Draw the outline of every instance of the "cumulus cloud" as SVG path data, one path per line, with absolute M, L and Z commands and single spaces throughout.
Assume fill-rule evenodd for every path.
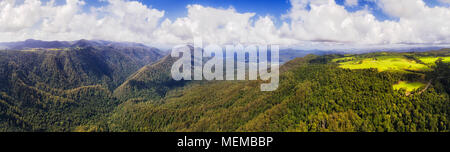
M 439 2 L 444 3 L 450 4 L 450 0 L 438 0 Z
M 103 7 L 91 8 L 89 12 L 83 12 L 82 9 L 86 2 L 79 0 L 66 0 L 65 5 L 56 5 L 54 0 L 44 4 L 38 0 L 25 0 L 22 5 L 14 0 L 0 1 L 0 33 L 1 31 L 0 40 L 2 41 L 21 40 L 29 38 L 48 40 L 66 40 L 89 39 L 103 39 L 117 41 L 129 41 L 144 42 L 152 40 L 152 32 L 159 26 L 159 22 L 164 15 L 164 11 L 150 8 L 136 1 L 108 0 L 108 5 Z
M 216 8 L 199 5 L 190 5 L 186 7 L 188 14 L 184 17 L 178 18 L 174 20 L 164 19 L 164 10 L 155 9 L 136 1 L 118 0 L 108 0 L 105 6 L 91 8 L 87 11 L 82 11 L 86 4 L 83 0 L 68 0 L 62 5 L 56 5 L 54 0 L 44 3 L 38 0 L 26 0 L 22 3 L 12 0 L 1 0 L 0 5 L 0 41 L 9 41 L 22 40 L 30 38 L 46 40 L 60 40 L 99 39 L 117 41 L 132 41 L 157 46 L 168 46 L 186 43 L 192 43 L 194 37 L 200 37 L 207 43 L 225 44 L 242 43 L 269 43 L 290 46 L 324 46 L 353 45 L 357 46 L 372 45 L 417 44 L 450 44 L 450 8 L 441 6 L 433 7 L 427 6 L 423 0 L 373 0 L 385 14 L 396 19 L 392 20 L 381 21 L 376 18 L 368 7 L 357 11 L 350 12 L 333 0 L 290 0 L 292 7 L 281 17 L 283 21 L 280 27 L 275 26 L 273 16 L 260 16 L 251 12 L 239 12 L 233 8 Z M 358 6 L 358 0 L 346 0 L 344 4 L 348 6 Z M 444 3 L 448 0 L 440 0 Z
M 285 17 L 289 18 L 291 21 L 290 25 L 284 24 L 289 27 L 284 29 L 283 33 L 294 39 L 308 41 L 349 43 L 347 42 L 370 43 L 383 43 L 388 37 L 382 34 L 386 34 L 387 30 L 396 23 L 390 22 L 380 22 L 367 10 L 362 10 L 355 12 L 349 12 L 342 6 L 336 4 L 334 0 L 323 0 L 319 3 L 315 0 L 313 4 L 308 0 L 291 0 L 293 7 Z M 309 4 L 309 10 L 307 7 L 305 4 Z
M 315 41 L 321 41 L 345 43 L 368 44 L 386 44 L 419 43 L 428 43 L 432 44 L 445 43 L 450 43 L 450 9 L 445 7 L 436 7 L 430 8 L 421 0 L 378 0 L 377 3 L 386 14 L 399 19 L 398 21 L 379 21 L 366 9 L 354 12 L 349 12 L 342 6 L 336 4 L 334 0 L 320 0 L 319 2 L 307 0 L 291 0 L 293 7 L 286 16 L 293 21 L 288 26 L 283 33 L 290 33 L 289 37 L 300 40 Z M 309 9 L 306 8 L 308 3 Z
M 345 5 L 348 6 L 357 6 L 358 4 L 358 0 L 345 0 Z
M 395 34 L 400 36 L 398 38 L 401 42 L 408 43 L 450 43 L 450 8 L 444 7 L 429 7 L 421 0 L 398 0 L 394 2 L 387 0 L 379 0 L 378 4 L 386 14 L 400 19 L 397 23 L 398 28 Z
M 154 37 L 161 38 L 157 40 L 161 43 L 180 43 L 185 42 L 192 43 L 194 37 L 198 37 L 202 38 L 204 42 L 208 43 L 221 44 L 250 43 L 279 43 L 283 39 L 279 37 L 279 31 L 275 26 L 272 20 L 269 16 L 260 17 L 256 17 L 254 13 L 239 13 L 233 8 L 223 9 L 219 9 L 197 5 L 187 5 L 188 15 L 185 17 L 177 19 L 173 22 L 167 19 L 162 23 L 160 28 L 154 32 Z

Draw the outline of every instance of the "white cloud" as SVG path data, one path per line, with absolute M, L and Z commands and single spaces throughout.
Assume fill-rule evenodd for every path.
M 383 11 L 390 15 L 399 19 L 399 21 L 379 21 L 367 10 L 362 10 L 355 12 L 349 12 L 342 6 L 338 5 L 332 0 L 328 0 L 327 2 L 313 3 L 309 0 L 291 0 L 293 7 L 285 17 L 292 20 L 288 27 L 284 29 L 284 33 L 297 40 L 316 41 L 322 41 L 342 43 L 361 44 L 387 44 L 410 43 L 450 43 L 450 9 L 443 7 L 436 7 L 430 8 L 421 0 L 379 0 L 377 3 Z M 310 2 L 310 10 L 305 6 Z
M 209 43 L 222 44 L 245 43 L 269 43 L 267 42 L 278 43 L 282 39 L 278 37 L 279 32 L 272 21 L 269 16 L 261 17 L 255 17 L 255 13 L 238 13 L 234 8 L 223 9 L 219 9 L 197 5 L 187 5 L 188 13 L 187 17 L 175 19 L 175 21 L 165 20 L 159 29 L 155 31 L 154 36 L 155 37 L 161 38 L 157 40 L 161 43 L 180 43 L 185 42 L 192 43 L 194 37 L 201 37 L 203 41 Z
M 35 23 L 39 21 L 41 17 L 43 7 L 41 7 L 41 2 L 39 1 L 32 1 L 28 0 L 24 1 L 23 5 L 17 6 L 15 6 L 16 2 L 15 0 L 7 0 L 3 1 L 0 1 L 0 31 L 3 32 L 15 32 L 28 28 L 32 27 Z
M 273 43 L 291 46 L 318 47 L 352 45 L 356 46 L 373 45 L 387 45 L 416 43 L 431 44 L 450 43 L 450 7 L 429 7 L 421 0 L 374 0 L 382 11 L 396 19 L 395 21 L 378 21 L 368 8 L 353 12 L 347 11 L 343 6 L 336 4 L 334 0 L 291 0 L 292 8 L 282 17 L 285 21 L 280 27 L 276 27 L 272 16 L 258 16 L 254 13 L 244 13 L 238 12 L 233 8 L 224 9 L 195 5 L 187 5 L 188 13 L 186 17 L 178 18 L 174 20 L 164 19 L 164 11 L 152 8 L 135 1 L 117 0 L 108 0 L 106 5 L 102 7 L 94 7 L 87 11 L 82 11 L 86 4 L 81 0 L 66 0 L 65 5 L 57 5 L 52 1 L 44 4 L 38 0 L 26 0 L 20 4 L 14 0 L 1 0 L 0 5 L 0 41 L 16 41 L 30 38 L 46 40 L 60 40 L 99 39 L 117 41 L 133 41 L 158 46 L 175 45 L 185 43 L 192 43 L 193 37 L 202 37 L 205 42 L 222 44 L 237 43 Z M 345 6 L 357 6 L 357 0 L 345 0 Z
M 367 10 L 362 10 L 355 12 L 349 12 L 342 6 L 338 5 L 332 0 L 326 0 L 326 3 L 315 4 L 313 3 L 310 4 L 310 9 L 308 10 L 304 3 L 308 3 L 308 0 L 291 0 L 293 7 L 285 17 L 291 19 L 291 22 L 283 32 L 293 38 L 298 40 L 311 41 L 336 42 L 343 43 L 353 42 L 362 43 L 382 43 L 387 38 L 382 34 L 386 34 L 386 29 L 391 28 L 394 23 L 390 22 L 380 22 Z
M 206 40 L 212 43 L 232 43 L 232 41 L 240 41 L 240 39 L 246 36 L 246 32 L 250 28 L 249 24 L 250 19 L 256 14 L 252 13 L 237 13 L 233 8 L 225 9 L 217 9 L 208 7 L 204 7 L 200 5 L 187 5 L 188 12 L 187 17 L 176 19 L 172 24 L 170 20 L 166 20 L 162 27 L 156 33 L 172 34 L 174 37 L 178 37 L 182 41 L 187 41 L 192 40 L 193 36 L 201 37 Z M 156 36 L 160 36 L 160 34 Z
M 438 0 L 439 2 L 444 3 L 450 4 L 450 0 Z
M 357 6 L 358 4 L 358 0 L 345 0 L 345 3 L 343 3 L 347 6 Z
M 136 1 L 108 0 L 108 5 L 103 7 L 91 8 L 91 12 L 82 12 L 82 8 L 86 2 L 79 0 L 66 0 L 65 5 L 55 5 L 54 0 L 44 4 L 37 0 L 25 0 L 23 4 L 17 5 L 15 0 L 0 1 L 0 32 L 3 32 L 0 36 L 0 41 L 22 40 L 29 38 L 48 40 L 66 40 L 89 39 L 101 39 L 117 41 L 124 41 L 147 42 L 152 40 L 151 34 L 159 25 L 159 21 L 164 15 L 164 11 L 150 8 Z
M 397 29 L 395 34 L 398 35 L 398 39 L 405 43 L 450 43 L 450 8 L 444 7 L 429 7 L 421 0 L 398 0 L 394 1 L 384 0 L 379 0 L 378 4 L 382 9 L 385 12 L 389 15 L 399 18 L 399 20 L 397 23 L 399 28 Z

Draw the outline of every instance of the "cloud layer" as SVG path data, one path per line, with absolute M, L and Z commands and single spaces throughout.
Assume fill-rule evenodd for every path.
M 202 37 L 204 42 L 220 44 L 245 43 L 274 43 L 288 46 L 361 45 L 423 44 L 427 45 L 450 44 L 450 7 L 428 7 L 423 0 L 373 0 L 383 12 L 396 20 L 378 21 L 368 7 L 359 11 L 351 12 L 344 7 L 353 7 L 358 5 L 358 0 L 345 0 L 345 6 L 336 4 L 334 0 L 290 0 L 292 7 L 282 16 L 283 22 L 280 28 L 275 26 L 273 16 L 259 16 L 251 12 L 239 12 L 232 8 L 225 9 L 196 5 L 187 5 L 188 13 L 186 17 L 179 18 L 175 20 L 164 19 L 164 10 L 154 9 L 135 1 L 115 0 L 107 0 L 107 5 L 100 7 L 91 7 L 88 11 L 84 10 L 86 3 L 81 0 L 66 0 L 65 5 L 56 5 L 54 1 L 44 3 L 38 0 L 26 0 L 22 3 L 12 0 L 1 0 L 0 5 L 0 41 L 16 41 L 30 38 L 45 40 L 62 40 L 95 39 L 138 42 L 155 46 L 168 46 L 186 43 L 192 43 L 194 37 Z M 439 0 L 444 3 L 449 0 Z

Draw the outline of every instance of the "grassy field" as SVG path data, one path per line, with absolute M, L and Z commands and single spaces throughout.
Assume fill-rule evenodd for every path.
M 345 61 L 339 63 L 341 68 L 354 69 L 365 69 L 374 68 L 381 72 L 384 71 L 402 71 L 407 72 L 407 70 L 410 71 L 420 71 L 429 70 L 430 68 L 426 65 L 415 62 L 417 61 L 407 59 L 403 56 L 388 55 L 386 56 L 381 56 L 366 58 L 350 58 L 352 57 L 339 58 L 332 61 L 338 62 L 336 61 Z
M 398 90 L 403 88 L 404 89 L 409 92 L 413 91 L 422 87 L 426 85 L 426 84 L 419 82 L 411 82 L 401 81 L 397 84 L 393 85 L 394 90 Z
M 419 57 L 418 59 L 425 63 L 425 64 L 430 65 L 434 65 L 436 61 L 440 58 L 444 59 L 443 60 L 443 62 L 449 63 L 450 61 L 450 56 L 444 57 L 434 57 L 430 56 L 428 57 Z

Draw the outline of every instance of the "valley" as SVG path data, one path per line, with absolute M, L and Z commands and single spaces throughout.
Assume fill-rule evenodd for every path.
M 289 132 L 328 132 L 332 131 L 367 132 L 413 132 L 417 131 L 448 132 L 450 127 L 449 115 L 450 105 L 450 75 L 450 49 L 422 52 L 379 52 L 360 54 L 336 54 L 308 55 L 287 61 L 280 68 L 280 87 L 274 92 L 261 92 L 259 86 L 264 81 L 175 81 L 171 78 L 170 69 L 176 59 L 169 56 L 163 51 L 137 44 L 81 40 L 73 42 L 36 42 L 8 43 L 10 49 L 0 50 L 0 131 L 113 132 L 234 132 L 238 131 Z

